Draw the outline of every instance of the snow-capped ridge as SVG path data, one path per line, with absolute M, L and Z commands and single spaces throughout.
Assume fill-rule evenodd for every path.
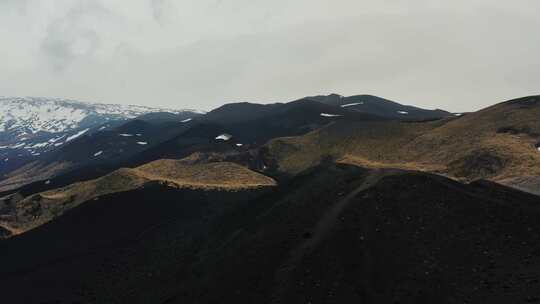
M 189 117 L 198 113 L 206 113 L 202 111 L 160 108 L 144 106 L 113 104 L 91 103 L 59 98 L 25 97 L 0 97 L 0 158 L 35 156 L 41 155 L 54 150 L 67 143 L 71 143 L 80 137 L 115 127 L 128 120 L 152 113 L 170 113 Z
M 148 113 L 157 112 L 167 112 L 177 114 L 185 112 L 204 113 L 203 111 L 180 109 L 155 108 L 146 106 L 113 104 L 89 103 L 66 99 L 54 98 L 26 97 L 0 97 L 0 132 L 7 131 L 13 131 L 20 129 L 20 133 L 24 132 L 34 134 L 40 132 L 49 132 L 53 133 L 60 132 L 80 127 L 83 122 L 90 117 L 102 117 L 106 120 L 115 119 L 131 119 Z

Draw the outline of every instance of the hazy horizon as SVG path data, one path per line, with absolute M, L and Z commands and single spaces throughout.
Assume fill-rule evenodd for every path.
M 164 106 L 157 104 L 141 104 L 126 102 L 127 103 L 109 102 L 104 102 L 93 100 L 86 100 L 82 98 L 59 97 L 55 96 L 4 96 L 0 95 L 0 98 L 26 98 L 49 99 L 55 99 L 92 104 L 106 104 L 113 105 L 118 104 L 136 106 L 143 106 L 175 110 L 190 110 L 207 112 L 215 109 L 223 105 L 233 103 L 241 103 L 245 102 L 250 103 L 266 104 L 291 102 L 297 100 L 308 97 L 312 97 L 321 95 L 326 96 L 333 94 L 349 97 L 363 95 L 370 95 L 379 97 L 408 106 L 414 106 L 429 110 L 445 110 L 452 113 L 464 113 L 471 112 L 495 105 L 496 104 L 518 98 L 526 97 L 528 96 L 520 96 L 498 101 L 491 104 L 488 104 L 484 107 L 478 109 L 467 111 L 451 111 L 453 110 L 435 106 L 433 107 L 422 107 L 415 104 L 397 100 L 374 94 L 359 94 L 345 95 L 333 92 L 334 93 L 314 94 L 292 98 L 285 100 L 265 100 L 261 101 L 255 100 L 231 100 L 220 103 L 214 107 L 208 108 L 200 108 L 193 106 L 176 106 L 173 104 L 169 106 Z
M 540 22 L 535 13 L 540 7 L 540 2 L 530 0 L 496 3 L 487 0 L 427 1 L 360 1 L 298 0 L 294 1 L 202 0 L 177 1 L 169 0 L 59 0 L 54 2 L 39 0 L 5 0 L 0 2 L 0 39 L 6 47 L 0 48 L 0 96 L 37 96 L 65 98 L 89 102 L 209 110 L 229 102 L 285 102 L 308 96 L 335 93 L 345 95 L 371 94 L 406 104 L 432 109 L 439 108 L 455 112 L 473 111 L 506 100 L 540 93 L 536 86 L 540 81 L 540 41 L 535 37 Z

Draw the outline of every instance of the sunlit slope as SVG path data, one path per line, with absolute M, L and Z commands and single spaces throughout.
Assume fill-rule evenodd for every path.
M 278 171 L 290 174 L 295 174 L 327 157 L 332 157 L 345 162 L 377 167 L 387 166 L 438 172 L 458 179 L 471 180 L 485 178 L 513 185 L 523 184 L 530 179 L 540 175 L 540 152 L 538 148 L 540 140 L 540 98 L 534 96 L 509 101 L 460 117 L 425 123 L 411 122 L 359 122 L 353 123 L 340 121 L 321 129 L 300 137 L 278 138 L 267 144 Z
M 100 178 L 88 181 L 75 183 L 61 188 L 43 192 L 30 196 L 18 201 L 16 197 L 3 198 L 2 203 L 12 206 L 11 216 L 4 216 L 4 220 L 0 221 L 7 227 L 23 232 L 47 222 L 59 216 L 82 203 L 108 194 L 127 191 L 143 187 L 150 182 L 159 182 L 175 188 L 185 188 L 206 190 L 211 189 L 218 189 L 230 191 L 237 191 L 247 189 L 275 186 L 274 180 L 236 164 L 228 162 L 210 163 L 195 163 L 189 160 L 158 160 L 133 169 L 120 169 Z

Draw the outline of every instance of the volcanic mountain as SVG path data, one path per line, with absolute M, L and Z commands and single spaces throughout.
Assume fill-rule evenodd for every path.
M 347 97 L 328 95 L 269 105 L 238 103 L 225 105 L 204 115 L 178 120 L 176 114 L 147 114 L 105 130 L 84 134 L 26 168 L 28 172 L 12 171 L 0 184 L 6 192 L 0 194 L 0 292 L 8 303 L 459 303 L 535 303 L 540 297 L 540 197 L 520 190 L 537 193 L 540 182 L 540 97 L 532 96 L 504 102 L 477 112 L 458 115 L 439 110 L 425 110 L 366 95 Z

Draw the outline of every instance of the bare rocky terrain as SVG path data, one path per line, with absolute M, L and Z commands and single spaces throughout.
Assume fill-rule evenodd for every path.
M 540 294 L 539 267 L 540 210 L 538 197 L 488 182 L 465 185 L 439 176 L 416 172 L 388 169 L 369 170 L 352 166 L 327 163 L 308 170 L 276 188 L 237 191 L 180 189 L 161 184 L 150 184 L 136 190 L 106 195 L 67 212 L 61 217 L 36 229 L 0 243 L 3 258 L 0 263 L 2 297 L 12 303 L 212 303 L 218 302 L 261 303 L 342 303 L 347 302 L 382 303 L 534 303 Z M 37 255 L 31 248 L 41 248 Z

